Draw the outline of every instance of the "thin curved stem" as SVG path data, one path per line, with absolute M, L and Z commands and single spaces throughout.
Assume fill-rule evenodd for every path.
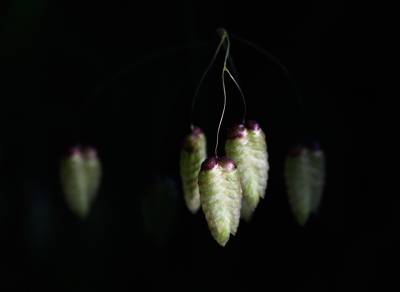
M 229 70 L 225 68 L 225 70 L 229 75 L 236 85 L 238 89 L 239 90 L 243 100 L 244 106 L 244 111 L 243 122 L 242 122 L 244 125 L 246 116 L 247 109 L 245 100 L 244 95 L 238 83 L 229 71 Z
M 191 107 L 190 124 L 190 125 L 192 132 L 194 128 L 193 121 L 193 112 L 195 103 L 199 90 L 200 87 L 203 81 L 205 76 L 208 72 L 213 64 L 220 49 L 223 43 L 224 43 L 225 37 L 223 37 L 220 42 L 214 55 L 211 62 L 203 74 L 198 85 L 193 98 Z
M 218 147 L 218 143 L 219 131 L 221 128 L 222 120 L 224 117 L 226 105 L 226 94 L 224 77 L 226 66 L 226 60 L 228 59 L 230 46 L 231 46 L 231 41 L 230 43 L 228 35 L 226 31 L 226 30 L 222 28 L 218 28 L 217 31 L 220 34 L 222 41 L 226 38 L 227 44 L 228 42 L 227 47 L 224 62 L 224 66 L 222 69 L 222 88 L 224 92 L 224 108 L 223 106 L 221 117 L 219 121 L 217 132 L 217 141 L 215 144 L 215 157 L 218 158 L 217 151 Z
M 282 71 L 283 71 L 292 87 L 295 93 L 299 109 L 305 125 L 308 125 L 307 113 L 303 105 L 303 102 L 297 85 L 293 78 L 286 67 L 276 57 L 261 47 L 254 43 L 248 40 L 236 35 L 232 33 L 229 33 L 231 37 L 255 49 L 278 65 Z
M 224 76 L 225 69 L 224 67 L 222 74 L 222 81 L 224 97 L 224 104 L 222 114 L 219 123 L 217 131 L 216 145 L 215 148 L 215 157 L 218 158 L 217 153 L 218 143 L 219 133 L 223 118 L 225 112 L 226 104 L 226 91 L 225 87 Z
M 229 64 L 232 72 L 232 75 L 236 77 L 235 78 L 238 84 L 240 84 L 241 83 L 239 78 L 239 74 L 238 73 L 231 54 L 229 54 L 228 59 Z M 225 52 L 227 48 L 225 43 L 224 42 L 224 46 Z
M 245 122 L 246 112 L 246 104 L 244 96 L 242 91 L 239 85 L 235 79 L 229 71 L 226 66 L 227 61 L 229 56 L 230 48 L 230 42 L 229 37 L 226 30 L 222 28 L 220 28 L 217 30 L 221 36 L 222 39 L 226 38 L 227 42 L 226 48 L 226 52 L 222 74 L 222 82 L 224 97 L 224 105 L 217 131 L 217 135 L 215 151 L 215 157 L 219 157 L 217 156 L 217 152 L 219 137 L 219 133 L 222 122 L 224 116 L 226 105 L 226 91 L 224 77 L 224 73 L 227 72 L 234 82 L 238 88 L 241 94 L 244 104 L 244 112 L 243 123 Z
M 230 46 L 230 42 L 229 38 L 225 29 L 221 28 L 220 28 L 216 31 L 220 34 L 222 41 L 226 38 L 227 42 L 226 54 L 225 56 L 223 68 L 222 73 L 222 81 L 224 97 L 224 104 L 223 109 L 219 123 L 217 130 L 216 144 L 215 149 L 215 157 L 218 158 L 217 151 L 219 139 L 219 135 L 220 129 L 224 115 L 226 106 L 226 91 L 224 79 L 224 74 L 226 69 L 226 65 L 229 54 Z
M 232 79 L 236 84 L 241 94 L 243 100 L 244 106 L 244 112 L 243 119 L 243 123 L 245 122 L 246 112 L 247 112 L 246 108 L 246 104 L 244 96 L 239 84 L 239 79 L 237 71 L 232 58 L 231 54 L 229 54 L 228 58 L 233 74 L 232 74 L 228 71 L 227 71 Z M 224 42 L 224 47 L 226 51 L 227 49 L 225 44 Z M 235 75 L 235 78 L 233 78 L 233 75 Z

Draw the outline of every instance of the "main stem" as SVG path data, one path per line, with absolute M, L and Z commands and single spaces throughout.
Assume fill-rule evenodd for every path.
M 219 123 L 217 131 L 216 143 L 215 150 L 215 157 L 218 158 L 217 151 L 219 139 L 219 133 L 221 125 L 225 111 L 226 105 L 226 92 L 224 78 L 224 74 L 227 69 L 226 70 L 226 65 L 229 54 L 230 46 L 230 42 L 229 38 L 225 29 L 221 28 L 216 31 L 220 34 L 220 35 L 223 41 L 226 37 L 227 42 L 227 46 L 222 73 L 222 81 L 224 97 L 224 102 L 223 109 Z
M 227 68 L 226 65 L 229 56 L 230 46 L 230 42 L 229 37 L 225 29 L 221 28 L 217 30 L 220 34 L 223 41 L 226 37 L 227 43 L 226 52 L 222 73 L 222 81 L 224 97 L 224 104 L 222 113 L 218 127 L 215 151 L 215 157 L 218 158 L 217 153 L 218 144 L 219 138 L 219 133 L 226 107 L 226 91 L 224 77 L 225 72 L 227 72 L 234 82 L 238 88 L 241 94 L 244 104 L 244 112 L 243 123 L 245 122 L 246 112 L 246 104 L 244 96 L 242 91 L 239 85 Z

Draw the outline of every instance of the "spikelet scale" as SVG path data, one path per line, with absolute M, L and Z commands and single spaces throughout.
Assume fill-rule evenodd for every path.
M 258 205 L 260 198 L 264 198 L 267 185 L 269 165 L 268 160 L 267 145 L 265 139 L 265 134 L 259 126 L 257 122 L 249 120 L 244 124 L 239 124 L 235 125 L 228 130 L 228 137 L 225 144 L 225 148 L 226 154 L 234 160 L 238 168 L 240 175 L 243 194 L 243 198 L 249 207 L 254 210 Z
M 325 159 L 322 150 L 302 145 L 298 145 L 292 149 L 290 154 L 286 157 L 284 173 L 289 200 L 293 214 L 300 225 L 304 225 L 306 223 L 311 212 L 316 212 L 320 203 L 325 179 Z
M 185 202 L 188 208 L 192 213 L 196 213 L 200 206 L 200 202 L 198 184 L 198 174 L 202 163 L 206 158 L 206 138 L 203 132 L 197 126 L 184 140 L 180 156 L 180 172 Z
M 218 158 L 212 157 L 205 160 L 202 164 L 198 179 L 201 205 L 209 228 L 214 238 L 220 245 L 225 246 L 231 234 L 235 234 L 239 225 L 241 205 L 242 196 L 239 173 L 235 164 L 230 158 L 224 157 Z
M 95 149 L 90 147 L 87 147 L 82 150 L 79 146 L 69 149 L 69 154 L 62 159 L 60 165 L 60 179 L 65 199 L 70 209 L 77 215 L 82 218 L 86 217 L 90 209 L 90 205 L 94 199 L 100 184 L 101 172 L 101 165 Z

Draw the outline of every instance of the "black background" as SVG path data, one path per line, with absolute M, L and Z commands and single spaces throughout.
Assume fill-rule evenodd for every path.
M 260 6 L 260 2 L 204 1 L 36 1 L 21 0 L 0 2 L 0 98 L 0 262 L 2 291 L 102 291 L 177 288 L 194 290 L 242 288 L 253 289 L 328 291 L 375 291 L 393 278 L 395 270 L 390 267 L 396 262 L 395 251 L 399 246 L 398 223 L 399 200 L 394 191 L 384 189 L 390 179 L 385 164 L 394 148 L 384 136 L 383 123 L 390 124 L 391 116 L 386 111 L 389 80 L 386 76 L 385 32 L 384 15 L 378 7 L 353 1 L 266 1 Z M 231 37 L 231 54 L 247 104 L 247 118 L 257 120 L 266 134 L 271 167 L 266 198 L 261 201 L 250 223 L 242 222 L 237 233 L 223 249 L 210 235 L 202 210 L 193 216 L 184 204 L 179 173 L 179 156 L 182 140 L 189 131 L 191 102 L 198 82 L 211 60 L 219 41 L 218 26 L 260 46 L 285 65 L 297 85 L 296 90 L 279 66 L 260 52 Z M 283 161 L 290 145 L 310 138 L 318 140 L 326 153 L 327 179 L 323 200 L 318 215 L 312 215 L 304 228 L 299 227 L 291 213 L 283 178 Z M 64 201 L 58 176 L 60 159 L 68 148 L 76 144 L 91 145 L 97 149 L 104 168 L 102 185 L 88 218 L 83 222 L 70 211 Z M 194 113 L 194 121 L 207 135 L 209 156 L 214 152 L 217 128 L 223 105 L 221 77 L 223 56 L 222 50 L 200 89 Z M 218 155 L 222 155 L 226 128 L 242 120 L 243 108 L 239 92 L 227 77 L 227 109 L 221 128 Z M 152 188 L 164 181 L 170 182 L 165 198 L 150 200 Z M 144 224 L 144 215 L 154 219 L 159 241 Z

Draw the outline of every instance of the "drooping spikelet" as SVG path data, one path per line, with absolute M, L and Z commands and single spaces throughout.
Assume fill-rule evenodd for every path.
M 200 199 L 203 211 L 205 215 L 208 226 L 214 238 L 220 245 L 225 246 L 230 237 L 230 233 L 234 235 L 236 233 L 240 218 L 242 194 L 240 182 L 240 176 L 237 168 L 233 160 L 227 157 L 212 157 L 207 159 L 202 163 L 200 171 L 198 175 L 198 180 L 200 195 Z
M 98 158 L 95 149 L 89 147 L 82 150 L 79 146 L 77 146 L 70 149 L 68 155 L 61 160 L 60 167 L 60 179 L 65 199 L 71 210 L 81 218 L 85 218 L 89 212 L 90 206 L 96 194 L 100 183 L 101 169 L 100 162 Z
M 304 225 L 306 223 L 311 212 L 316 212 L 318 208 L 321 199 L 325 176 L 325 163 L 324 154 L 317 144 L 313 144 L 308 147 L 302 144 L 293 147 L 285 161 L 285 166 L 284 173 L 289 200 L 294 216 L 300 225 Z
M 258 205 L 260 198 L 264 198 L 267 185 L 269 165 L 268 160 L 267 146 L 264 133 L 257 122 L 249 120 L 242 124 L 236 124 L 228 130 L 227 139 L 225 145 L 226 154 L 234 160 L 238 168 L 240 174 L 242 190 L 243 190 L 243 199 L 253 211 Z
M 199 127 L 195 127 L 191 133 L 184 139 L 182 148 L 180 156 L 180 173 L 182 182 L 184 197 L 186 204 L 188 208 L 192 213 L 196 213 L 200 206 L 199 192 L 198 185 L 198 174 L 200 170 L 201 164 L 206 158 L 206 138 L 204 134 Z

